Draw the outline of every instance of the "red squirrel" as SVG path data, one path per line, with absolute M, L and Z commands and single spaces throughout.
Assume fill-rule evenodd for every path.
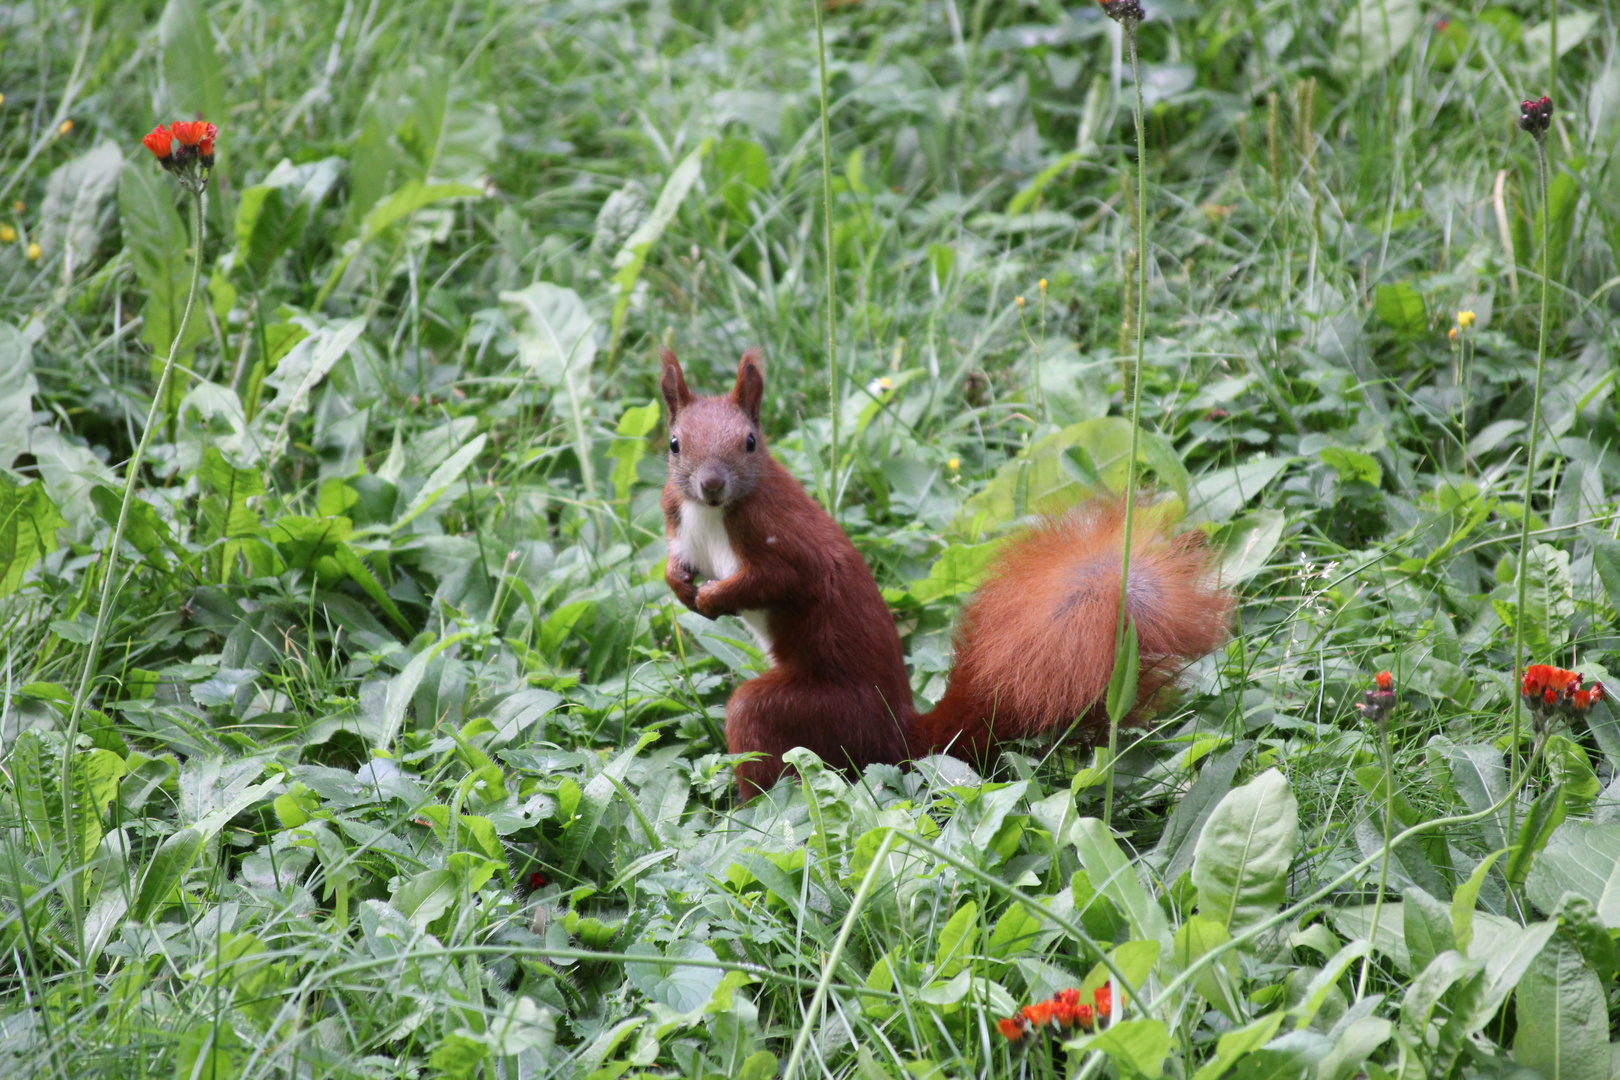
M 859 770 L 872 763 L 899 763 L 940 751 L 981 763 L 1008 739 L 1074 734 L 1093 741 L 1108 724 L 1101 703 L 1113 668 L 1124 513 L 1120 500 L 1096 499 L 1025 530 L 1007 543 L 989 577 L 965 605 L 956 635 L 955 662 L 943 697 L 931 712 L 916 712 L 898 630 L 870 571 L 843 530 L 768 451 L 760 420 L 765 385 L 762 354 L 754 349 L 742 355 L 733 389 L 722 396 L 695 397 L 673 352 L 663 348 L 660 387 L 669 415 L 668 475 L 662 498 L 669 548 L 665 579 L 678 601 L 708 618 L 741 615 L 769 656 L 770 668 L 734 690 L 725 710 L 729 751 L 760 754 L 735 770 L 744 799 L 772 786 L 785 768 L 781 754 L 799 745 L 833 766 Z M 1140 719 L 1186 661 L 1209 653 L 1223 641 L 1233 598 L 1213 582 L 1213 557 L 1197 531 L 1170 536 L 1152 514 L 1141 514 L 1133 534 L 1128 602 L 1141 657 L 1137 708 L 1130 719 Z

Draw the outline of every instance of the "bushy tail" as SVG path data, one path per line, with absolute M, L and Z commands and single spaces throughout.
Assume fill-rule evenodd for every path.
M 913 758 L 943 750 L 971 760 L 984 760 L 994 744 L 1010 739 L 1061 735 L 1073 725 L 1077 737 L 1093 742 L 1107 724 L 1103 703 L 1114 662 L 1124 518 L 1123 500 L 1094 500 L 1030 529 L 1009 542 L 991 576 L 964 607 L 956 637 L 955 663 L 944 695 L 935 710 L 918 716 L 907 733 Z M 1216 649 L 1225 638 L 1234 598 L 1214 582 L 1214 558 L 1199 532 L 1170 533 L 1152 507 L 1139 504 L 1132 542 L 1127 609 L 1139 637 L 1140 671 L 1137 705 L 1130 719 L 1141 719 L 1185 664 Z

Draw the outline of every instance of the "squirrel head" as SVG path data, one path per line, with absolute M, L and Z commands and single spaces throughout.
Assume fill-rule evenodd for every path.
M 686 499 L 716 508 L 729 506 L 753 493 L 768 457 L 760 424 L 760 412 L 764 389 L 763 354 L 755 348 L 744 353 L 739 363 L 736 382 L 729 394 L 711 397 L 697 397 L 689 390 L 676 355 L 666 347 L 660 351 L 662 363 L 661 391 L 668 410 L 670 431 L 668 481 Z

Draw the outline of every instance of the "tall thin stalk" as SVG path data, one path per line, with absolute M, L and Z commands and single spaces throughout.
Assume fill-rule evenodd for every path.
M 1106 13 L 1120 23 L 1126 37 L 1135 93 L 1135 126 L 1137 157 L 1136 231 L 1135 334 L 1134 352 L 1127 391 L 1130 398 L 1130 437 L 1125 488 L 1125 507 L 1122 543 L 1120 592 L 1116 627 L 1114 684 L 1126 680 L 1134 686 L 1138 671 L 1130 670 L 1121 675 L 1118 669 L 1121 662 L 1137 668 L 1134 648 L 1127 657 L 1127 636 L 1133 632 L 1128 616 L 1129 574 L 1137 482 L 1137 461 L 1139 450 L 1141 365 L 1145 342 L 1147 255 L 1146 249 L 1145 148 L 1144 109 L 1136 31 L 1144 13 L 1137 0 L 1113 0 L 1103 6 Z M 1116 708 L 1113 700 L 1109 702 L 1108 744 L 1104 780 L 1103 824 L 1111 827 L 1119 723 L 1129 708 Z
M 830 465 L 828 489 L 824 501 L 830 513 L 837 518 L 840 498 L 839 473 L 839 416 L 838 373 L 836 355 L 835 283 L 833 209 L 831 177 L 832 165 L 830 146 L 829 97 L 822 5 L 821 0 L 811 0 L 816 25 L 820 82 L 820 118 L 823 167 L 824 239 L 826 270 L 827 383 L 830 413 Z
M 1514 674 L 1512 726 L 1510 748 L 1510 788 L 1516 789 L 1520 782 L 1519 759 L 1523 704 L 1517 688 L 1524 671 L 1524 626 L 1527 597 L 1527 581 L 1531 502 L 1538 449 L 1539 420 L 1545 363 L 1550 299 L 1551 256 L 1550 245 L 1549 163 L 1546 148 L 1546 135 L 1552 111 L 1552 101 L 1545 96 L 1538 101 L 1521 103 L 1520 127 L 1532 135 L 1536 146 L 1538 183 L 1541 207 L 1541 288 L 1537 353 L 1522 500 L 1521 533 L 1516 572 L 1516 601 L 1514 625 Z M 1517 803 L 1509 804 L 1508 839 L 1513 838 Z
M 204 227 L 202 187 L 187 187 L 191 194 L 193 251 L 192 270 L 186 304 L 174 335 L 136 448 L 126 467 L 126 480 L 119 514 L 105 550 L 101 594 L 91 639 L 87 648 L 74 698 L 62 754 L 60 787 L 64 811 L 63 831 L 68 875 L 76 875 L 80 870 L 72 809 L 73 790 L 72 777 L 75 746 L 99 661 L 117 589 L 117 562 L 143 464 L 167 400 L 180 344 L 184 339 L 199 289 Z M 81 955 L 84 950 L 83 923 L 78 882 L 72 881 L 67 893 Z

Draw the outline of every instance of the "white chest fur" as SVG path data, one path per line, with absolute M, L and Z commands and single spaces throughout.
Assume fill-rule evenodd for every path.
M 676 553 L 683 561 L 696 568 L 701 577 L 713 581 L 724 580 L 737 572 L 740 562 L 732 546 L 724 524 L 724 510 L 688 500 L 682 502 L 679 527 L 672 543 Z M 739 613 L 769 657 L 771 651 L 767 614 L 762 610 L 747 610 Z

